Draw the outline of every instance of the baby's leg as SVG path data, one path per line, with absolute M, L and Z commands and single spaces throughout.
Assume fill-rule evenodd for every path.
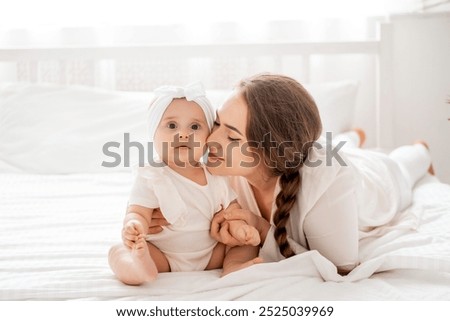
M 251 246 L 245 245 L 247 246 L 237 246 L 230 249 L 227 253 L 224 260 L 223 267 L 223 271 L 222 276 L 226 275 L 228 274 L 262 262 L 262 258 L 258 257 L 259 247 Z
M 226 249 L 226 245 L 223 245 L 225 244 L 219 242 L 214 248 L 209 262 L 205 269 L 206 270 L 218 269 L 223 267 L 223 265 Z
M 131 285 L 139 285 L 145 282 L 154 280 L 159 272 L 165 272 L 170 271 L 169 265 L 163 253 L 153 245 L 146 242 L 144 237 L 140 237 L 132 250 L 122 244 L 117 245 L 111 248 L 109 254 L 109 263 L 112 270 L 119 279 L 126 284 Z
M 230 229 L 230 234 L 239 241 L 246 245 L 250 245 L 255 246 L 259 245 L 261 241 L 259 233 L 255 227 L 248 225 L 245 221 L 241 220 L 235 220 L 229 221 Z

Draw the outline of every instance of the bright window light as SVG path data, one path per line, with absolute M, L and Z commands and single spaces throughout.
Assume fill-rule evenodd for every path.
M 283 20 L 314 19 L 330 17 L 346 18 L 351 17 L 378 16 L 397 11 L 411 11 L 417 9 L 420 5 L 420 0 L 301 0 L 182 0 L 39 0 L 0 0 L 0 27 L 73 26 L 97 26 L 142 25 L 188 23 L 207 23 L 223 21 L 233 21 L 248 23 L 275 20 Z

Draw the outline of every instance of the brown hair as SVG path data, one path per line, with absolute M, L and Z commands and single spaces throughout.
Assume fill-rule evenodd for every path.
M 281 252 L 286 258 L 295 254 L 288 243 L 286 225 L 290 215 L 290 211 L 296 202 L 298 192 L 301 187 L 302 180 L 300 170 L 306 158 L 312 143 L 318 139 L 322 130 L 321 121 L 317 107 L 313 99 L 300 83 L 287 76 L 272 74 L 259 74 L 241 81 L 238 87 L 248 106 L 249 112 L 246 135 L 250 142 L 257 142 L 263 158 L 274 176 L 280 176 L 279 180 L 281 189 L 275 200 L 277 208 L 272 219 L 276 227 L 274 235 Z

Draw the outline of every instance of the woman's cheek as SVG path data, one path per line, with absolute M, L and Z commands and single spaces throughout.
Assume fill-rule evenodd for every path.
M 255 149 L 255 148 L 251 147 L 248 143 L 241 145 L 239 156 L 238 154 L 240 165 L 242 167 L 248 169 L 252 169 L 257 168 L 260 164 L 260 160 L 261 162 L 260 156 Z
M 231 165 L 230 171 L 232 171 L 234 175 L 245 176 L 257 168 L 259 160 L 255 155 L 250 149 L 245 147 L 245 145 L 239 145 L 234 147 L 229 155 L 231 156 L 231 159 L 227 157 L 227 164 Z

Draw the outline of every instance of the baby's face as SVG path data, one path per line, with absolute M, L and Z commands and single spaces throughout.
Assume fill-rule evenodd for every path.
M 169 166 L 184 167 L 196 165 L 199 161 L 206 151 L 206 140 L 209 134 L 209 128 L 203 110 L 197 103 L 183 99 L 174 99 L 167 108 L 156 130 L 154 138 L 155 149 L 162 160 Z

